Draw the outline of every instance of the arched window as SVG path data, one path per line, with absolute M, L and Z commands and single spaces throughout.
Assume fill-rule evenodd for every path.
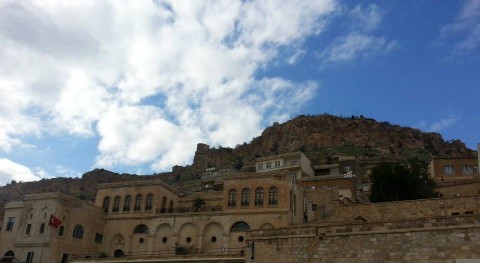
M 107 211 L 108 213 L 109 207 L 110 199 L 108 196 L 104 198 L 102 207 L 106 213 Z
M 262 206 L 264 201 L 264 192 L 263 188 L 258 188 L 257 190 L 256 188 L 255 195 L 255 206 Z
M 250 190 L 247 188 L 246 188 L 242 190 L 242 200 L 241 205 L 244 206 L 249 206 L 250 200 Z
M 246 222 L 242 221 L 238 221 L 240 222 L 236 222 L 233 226 L 232 224 L 231 231 L 229 232 L 239 232 L 251 230 L 250 229 L 249 225 Z
M 131 203 L 131 196 L 129 195 L 128 194 L 125 198 L 124 204 L 123 211 L 130 211 Z
M 269 190 L 269 205 L 278 205 L 278 191 L 276 187 L 271 187 Z
M 148 194 L 146 199 L 145 210 L 152 210 L 153 204 L 153 194 Z
M 173 212 L 174 204 L 173 200 L 172 199 L 169 203 L 169 213 L 172 213 Z
M 229 191 L 229 195 L 228 204 L 229 207 L 235 207 L 236 205 L 236 198 L 237 198 L 236 194 L 236 190 L 234 189 L 233 189 Z
M 13 251 L 12 250 L 10 250 L 8 251 L 4 254 L 5 259 L 6 258 L 15 258 L 15 255 Z
M 148 227 L 144 224 L 140 224 L 142 225 L 139 225 L 135 228 L 133 233 L 136 234 L 148 234 L 149 232 Z
M 138 194 L 136 197 L 134 211 L 140 211 L 141 209 L 142 199 L 142 195 Z
M 116 196 L 114 199 L 114 203 L 113 205 L 112 212 L 117 212 L 119 211 L 120 201 L 120 196 Z
M 82 225 L 76 225 L 73 231 L 73 237 L 80 239 L 82 239 L 83 238 L 84 230 Z

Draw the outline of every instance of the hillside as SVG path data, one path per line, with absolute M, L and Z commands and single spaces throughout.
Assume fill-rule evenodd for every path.
M 81 178 L 56 178 L 34 182 L 10 184 L 0 188 L 0 200 L 6 201 L 20 198 L 27 193 L 58 191 L 69 193 L 83 199 L 92 199 L 95 194 L 97 184 L 102 183 L 130 180 L 140 180 L 161 178 L 186 192 L 196 186 L 201 173 L 207 168 L 225 166 L 245 171 L 252 170 L 255 158 L 280 153 L 296 151 L 302 151 L 316 164 L 328 163 L 337 156 L 356 156 L 364 163 L 371 163 L 386 160 L 407 160 L 412 158 L 421 159 L 427 161 L 433 157 L 450 157 L 475 156 L 477 152 L 467 148 L 461 140 L 445 141 L 439 133 L 425 133 L 419 130 L 390 124 L 386 122 L 378 122 L 372 119 L 354 116 L 347 118 L 325 115 L 317 116 L 299 116 L 283 124 L 274 124 L 264 130 L 260 136 L 255 138 L 249 144 L 245 143 L 234 148 L 212 148 L 204 144 L 198 144 L 192 165 L 186 167 L 176 166 L 172 168 L 172 172 L 150 175 L 141 175 L 119 174 L 100 169 L 94 170 L 84 174 Z

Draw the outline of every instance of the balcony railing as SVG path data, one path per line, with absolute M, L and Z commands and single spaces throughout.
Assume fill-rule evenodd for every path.
M 157 214 L 170 213 L 187 213 L 198 212 L 217 211 L 222 211 L 222 206 L 203 206 L 198 208 L 194 207 L 187 207 L 167 208 L 160 208 L 156 210 Z
M 96 260 L 100 262 L 104 260 L 120 259 L 147 258 L 174 258 L 178 256 L 187 257 L 200 257 L 205 256 L 212 257 L 212 256 L 221 258 L 223 257 L 244 258 L 246 247 L 230 248 L 199 249 L 185 246 L 179 246 L 170 248 L 172 249 L 151 251 L 136 251 L 134 252 L 130 251 L 111 253 L 78 254 L 72 254 L 72 261 L 78 261 L 76 262 Z

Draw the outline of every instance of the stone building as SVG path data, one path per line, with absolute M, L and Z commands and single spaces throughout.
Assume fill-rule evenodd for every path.
M 2 262 L 59 262 L 64 263 L 69 262 L 73 254 L 83 253 L 87 254 L 98 253 L 100 245 L 103 241 L 104 225 L 104 213 L 101 208 L 61 193 L 46 193 L 42 194 L 30 194 L 25 196 L 23 200 L 10 202 L 5 205 L 5 225 L 0 235 L 0 252 L 3 257 Z
M 477 178 L 479 177 L 478 164 L 478 159 L 475 157 L 463 157 L 461 158 L 433 158 L 430 164 L 430 168 L 431 176 L 438 182 L 446 182 L 462 180 Z
M 207 170 L 202 175 L 203 186 L 191 194 L 186 195 L 161 180 L 152 180 L 103 184 L 98 186 L 95 202 L 91 204 L 67 195 L 56 193 L 26 195 L 22 201 L 7 202 L 0 237 L 0 254 L 6 262 L 152 262 L 270 262 L 276 260 L 283 262 L 408 262 L 443 262 L 466 258 L 480 258 L 480 200 L 477 195 L 410 201 L 372 204 L 360 204 L 357 199 L 359 180 L 355 173 L 360 173 L 357 160 L 347 158 L 337 165 L 331 166 L 326 174 L 326 167 L 314 168 L 303 153 L 297 152 L 256 159 L 256 172 L 235 173 L 225 168 Z M 216 187 L 204 187 L 213 180 Z M 447 244 L 442 238 L 453 240 L 453 244 Z M 440 238 L 435 243 L 430 237 Z M 408 247 L 411 242 L 417 247 Z

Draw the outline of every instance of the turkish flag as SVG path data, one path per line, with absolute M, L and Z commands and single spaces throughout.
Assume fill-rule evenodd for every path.
M 57 228 L 61 223 L 62 225 L 62 221 L 53 215 L 51 215 L 50 218 L 48 225 L 49 223 L 49 225 L 55 227 L 53 228 Z

